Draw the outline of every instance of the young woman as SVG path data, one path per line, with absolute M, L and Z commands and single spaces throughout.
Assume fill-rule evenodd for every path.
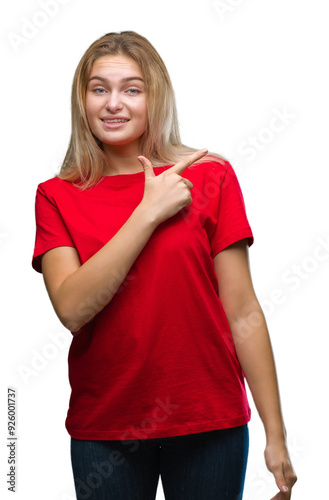
M 71 439 L 71 458 L 77 498 L 100 500 L 155 500 L 160 473 L 166 500 L 242 499 L 249 444 L 248 424 L 250 413 L 244 382 L 246 378 L 266 433 L 265 459 L 280 491 L 274 499 L 289 500 L 296 477 L 288 453 L 274 361 L 265 319 L 252 285 L 248 261 L 248 248 L 253 242 L 253 235 L 247 219 L 242 193 L 232 166 L 224 157 L 187 147 L 180 141 L 174 94 L 165 65 L 153 46 L 143 37 L 132 31 L 107 34 L 92 44 L 83 56 L 75 72 L 72 90 L 72 134 L 70 144 L 59 175 L 38 185 L 36 197 L 36 239 L 32 264 L 35 270 L 42 273 L 51 302 L 60 320 L 73 334 L 69 354 L 69 378 L 72 390 L 66 423 Z

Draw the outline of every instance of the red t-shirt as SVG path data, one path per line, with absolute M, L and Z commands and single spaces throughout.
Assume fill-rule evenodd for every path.
M 243 373 L 236 355 L 228 322 L 218 295 L 218 283 L 214 268 L 213 257 L 227 246 L 243 238 L 248 238 L 249 247 L 253 242 L 253 235 L 247 219 L 242 193 L 231 163 L 224 161 L 205 162 L 188 168 L 181 175 L 192 182 L 193 203 L 159 225 L 132 266 L 118 291 L 107 305 L 89 322 L 73 335 L 68 357 L 71 394 L 65 426 L 69 434 L 75 439 L 125 440 L 170 437 L 238 426 L 249 422 L 251 413 L 246 394 Z M 40 273 L 40 256 L 49 249 L 60 246 L 76 247 L 82 264 L 105 245 L 119 230 L 144 197 L 144 171 L 136 173 L 104 176 L 96 186 L 83 191 L 69 182 L 56 177 L 39 184 L 36 196 L 36 239 L 32 265 Z M 156 176 L 173 165 L 153 168 Z M 93 307 L 91 302 L 81 306 L 81 312 Z M 102 291 L 97 300 L 102 300 Z

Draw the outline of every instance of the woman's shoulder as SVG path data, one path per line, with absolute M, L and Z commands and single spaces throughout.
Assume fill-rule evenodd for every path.
M 214 176 L 219 179 L 223 179 L 227 173 L 234 169 L 233 168 L 229 160 L 221 156 L 212 153 L 208 153 L 205 157 L 196 162 L 190 166 L 187 170 L 191 170 L 195 172 L 199 172 L 202 176 L 207 175 Z
M 75 184 L 70 181 L 69 181 L 62 179 L 56 175 L 56 176 L 53 177 L 39 183 L 37 188 L 39 192 L 40 191 L 47 193 L 51 193 L 62 192 L 66 190 L 71 190 L 76 188 Z
M 78 192 L 78 187 L 73 183 L 69 181 L 62 179 L 57 176 L 41 181 L 37 186 L 36 191 L 36 200 L 40 202 L 43 200 L 48 200 L 51 204 L 56 204 L 60 202 L 60 200 L 71 200 L 77 196 Z
M 225 172 L 231 165 L 229 160 L 223 157 L 218 156 L 213 154 L 207 154 L 205 164 L 210 164 L 212 169 L 217 169 L 217 170 Z

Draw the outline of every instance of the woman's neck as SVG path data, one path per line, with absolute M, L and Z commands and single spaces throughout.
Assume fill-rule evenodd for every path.
M 141 153 L 140 149 L 139 144 L 117 145 L 110 145 L 103 143 L 103 150 L 110 162 L 110 166 L 102 174 L 106 176 L 111 175 L 116 175 L 133 173 L 142 172 L 143 170 L 142 166 L 137 158 Z

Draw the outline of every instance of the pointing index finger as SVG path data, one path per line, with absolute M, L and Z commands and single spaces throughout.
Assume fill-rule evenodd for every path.
M 200 159 L 208 153 L 208 149 L 204 149 L 196 152 L 179 161 L 178 163 L 173 166 L 172 166 L 170 170 L 178 174 L 180 174 L 189 166 L 196 161 Z

